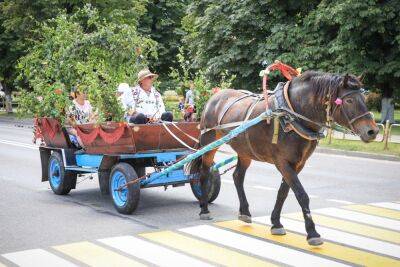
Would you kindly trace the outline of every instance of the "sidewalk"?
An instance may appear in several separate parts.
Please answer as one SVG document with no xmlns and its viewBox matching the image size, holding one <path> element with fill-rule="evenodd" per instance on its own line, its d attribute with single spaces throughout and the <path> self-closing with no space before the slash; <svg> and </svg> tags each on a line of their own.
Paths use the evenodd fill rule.
<svg viewBox="0 0 400 267">
<path fill-rule="evenodd" d="M 29 127 L 33 127 L 33 118 L 18 118 L 15 113 L 10 115 L 0 115 L 0 124 L 6 123 L 8 124 L 12 124 L 18 126 Z"/>
</svg>

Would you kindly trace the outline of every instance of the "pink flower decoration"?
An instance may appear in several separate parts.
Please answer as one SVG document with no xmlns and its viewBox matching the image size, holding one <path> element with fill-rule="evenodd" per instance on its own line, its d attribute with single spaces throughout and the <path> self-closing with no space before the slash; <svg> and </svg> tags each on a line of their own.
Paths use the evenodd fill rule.
<svg viewBox="0 0 400 267">
<path fill-rule="evenodd" d="M 341 98 L 337 98 L 335 101 L 335 104 L 338 105 L 342 105 L 343 101 Z"/>
</svg>

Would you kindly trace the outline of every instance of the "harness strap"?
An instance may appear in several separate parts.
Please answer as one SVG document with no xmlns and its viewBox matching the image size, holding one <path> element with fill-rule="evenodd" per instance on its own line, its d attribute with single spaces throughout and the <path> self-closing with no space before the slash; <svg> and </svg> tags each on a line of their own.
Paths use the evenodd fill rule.
<svg viewBox="0 0 400 267">
<path fill-rule="evenodd" d="M 167 127 L 165 123 L 162 123 L 163 126 L 166 130 L 174 139 L 187 148 L 194 151 L 198 151 L 187 144 L 179 138 Z"/>
<path fill-rule="evenodd" d="M 243 99 L 249 97 L 253 95 L 247 94 L 246 94 L 242 96 L 237 98 L 232 101 L 227 105 L 225 107 L 223 111 L 218 119 L 218 125 L 220 125 L 222 120 L 227 112 L 234 104 Z"/>
<path fill-rule="evenodd" d="M 247 144 L 251 152 L 258 160 L 262 160 L 262 158 L 255 150 L 252 145 L 249 134 L 249 131 L 245 131 L 244 133 Z M 244 122 L 246 122 L 250 117 L 253 111 L 256 106 L 262 99 L 260 96 L 256 101 L 254 101 L 252 105 L 251 105 L 247 111 L 246 116 Z"/>
</svg>

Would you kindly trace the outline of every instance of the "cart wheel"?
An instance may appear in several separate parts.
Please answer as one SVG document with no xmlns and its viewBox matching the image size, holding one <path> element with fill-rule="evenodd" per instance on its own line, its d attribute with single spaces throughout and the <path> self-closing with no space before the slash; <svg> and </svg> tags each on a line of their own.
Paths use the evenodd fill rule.
<svg viewBox="0 0 400 267">
<path fill-rule="evenodd" d="M 220 175 L 218 170 L 216 170 L 211 172 L 208 181 L 208 202 L 211 203 L 218 197 L 220 190 L 221 182 Z M 192 191 L 195 196 L 199 201 L 200 199 L 202 194 L 201 190 L 200 181 L 195 181 L 190 183 Z"/>
<path fill-rule="evenodd" d="M 110 176 L 110 182 L 109 186 L 114 206 L 119 213 L 126 214 L 130 214 L 136 209 L 139 202 L 140 196 L 140 183 L 138 182 L 127 186 L 123 188 L 119 191 L 117 191 L 118 188 L 135 179 L 138 177 L 133 167 L 127 163 L 117 163 L 112 169 Z"/>
<path fill-rule="evenodd" d="M 60 195 L 65 195 L 69 193 L 76 185 L 76 180 L 77 176 L 75 173 L 67 172 L 65 171 L 61 154 L 58 152 L 53 152 L 49 158 L 48 169 L 48 175 L 49 175 L 48 179 L 52 190 L 55 194 Z"/>
</svg>

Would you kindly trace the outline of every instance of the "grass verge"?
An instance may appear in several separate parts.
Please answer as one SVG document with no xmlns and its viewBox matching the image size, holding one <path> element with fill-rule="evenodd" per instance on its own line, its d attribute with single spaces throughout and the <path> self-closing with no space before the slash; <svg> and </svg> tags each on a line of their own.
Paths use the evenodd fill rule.
<svg viewBox="0 0 400 267">
<path fill-rule="evenodd" d="M 328 139 L 326 138 L 319 141 L 319 145 L 322 147 L 338 149 L 350 151 L 355 151 L 371 153 L 378 154 L 392 155 L 400 157 L 400 144 L 396 143 L 389 143 L 389 150 L 384 150 L 384 142 L 378 142 L 364 143 L 360 141 L 348 140 L 336 139 L 332 139 L 332 143 L 328 145 Z"/>
</svg>

